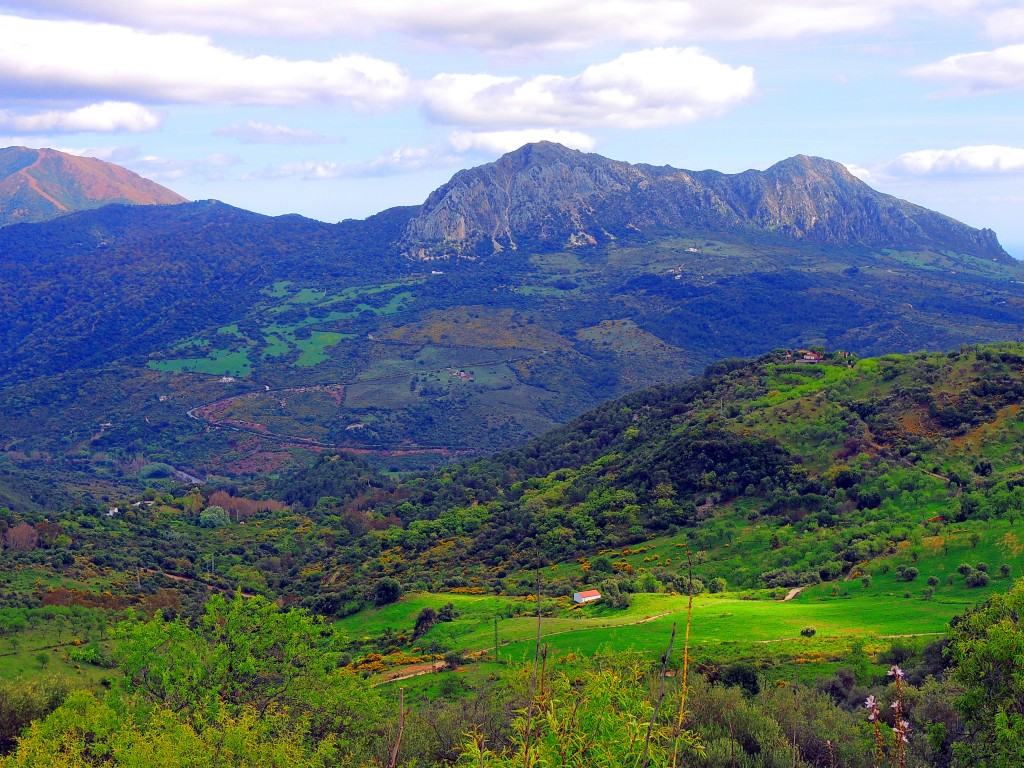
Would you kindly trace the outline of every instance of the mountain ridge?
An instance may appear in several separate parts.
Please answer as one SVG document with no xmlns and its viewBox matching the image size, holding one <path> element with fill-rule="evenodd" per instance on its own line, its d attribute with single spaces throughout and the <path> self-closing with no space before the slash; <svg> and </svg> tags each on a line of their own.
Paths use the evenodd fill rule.
<svg viewBox="0 0 1024 768">
<path fill-rule="evenodd" d="M 188 202 L 185 198 L 169 189 L 117 165 L 94 158 L 76 156 L 50 149 L 32 149 L 24 147 L 0 148 L 0 226 L 18 223 L 37 223 L 71 212 L 96 208 L 113 203 L 140 205 L 167 205 Z"/>
<path fill-rule="evenodd" d="M 872 189 L 836 161 L 800 155 L 781 161 L 764 171 L 749 170 L 736 174 L 627 163 L 545 142 L 528 144 L 490 163 L 459 172 L 426 199 L 419 215 L 408 224 L 398 246 L 408 258 L 481 257 L 529 246 L 550 251 L 606 243 L 631 234 L 654 235 L 670 230 L 692 234 L 727 230 L 841 247 L 949 250 L 1006 263 L 1011 260 L 991 230 L 971 228 L 947 216 Z"/>
</svg>

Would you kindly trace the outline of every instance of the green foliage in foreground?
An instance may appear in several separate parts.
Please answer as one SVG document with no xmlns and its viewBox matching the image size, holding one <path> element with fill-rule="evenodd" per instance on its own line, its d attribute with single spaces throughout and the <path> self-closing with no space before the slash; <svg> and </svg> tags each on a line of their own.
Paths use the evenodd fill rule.
<svg viewBox="0 0 1024 768">
<path fill-rule="evenodd" d="M 118 658 L 124 681 L 101 697 L 78 690 L 47 716 L 38 713 L 10 756 L 0 759 L 2 768 L 83 768 L 99 764 L 137 768 L 236 766 L 379 768 L 386 765 L 509 768 L 656 766 L 779 768 L 911 766 L 918 768 L 1019 765 L 1020 703 L 1024 697 L 1018 666 L 1023 638 L 1017 620 L 1024 596 L 1024 581 L 1011 592 L 964 616 L 953 628 L 949 658 L 955 664 L 949 676 L 933 650 L 919 656 L 894 646 L 888 657 L 911 665 L 909 674 L 893 665 L 893 681 L 855 682 L 861 672 L 843 671 L 811 687 L 790 682 L 767 686 L 751 667 L 703 665 L 698 674 L 677 644 L 658 666 L 635 654 L 602 652 L 589 659 L 541 654 L 536 665 L 513 666 L 470 684 L 457 673 L 445 673 L 437 701 L 409 698 L 404 724 L 370 683 L 337 667 L 333 649 L 340 638 L 302 610 L 283 612 L 261 598 L 212 598 L 201 621 L 129 620 L 118 626 Z M 906 743 L 891 737 L 893 711 L 905 719 Z M 866 712 L 881 718 L 875 739 Z"/>
<path fill-rule="evenodd" d="M 986 605 L 965 615 L 954 623 L 950 638 L 952 655 L 956 663 L 954 679 L 964 690 L 957 704 L 964 714 L 968 729 L 968 740 L 958 746 L 958 754 L 980 768 L 1013 768 L 1020 765 L 1024 751 L 1024 627 L 1020 624 L 1024 611 L 1024 582 L 1019 582 L 1009 593 L 993 596 Z"/>
</svg>

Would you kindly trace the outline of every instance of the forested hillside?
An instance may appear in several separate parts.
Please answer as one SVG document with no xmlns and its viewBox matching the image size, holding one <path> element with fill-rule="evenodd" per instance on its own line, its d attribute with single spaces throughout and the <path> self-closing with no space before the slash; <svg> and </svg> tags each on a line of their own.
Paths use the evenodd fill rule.
<svg viewBox="0 0 1024 768">
<path fill-rule="evenodd" d="M 1020 339 L 1024 269 L 1003 253 L 993 235 L 875 192 L 829 161 L 795 157 L 769 172 L 732 175 L 635 166 L 541 144 L 456 176 L 420 207 L 391 209 L 362 221 L 327 224 L 295 216 L 265 217 L 211 201 L 168 206 L 112 206 L 0 231 L 0 502 L 38 510 L 40 496 L 78 498 L 100 486 L 142 490 L 139 468 L 159 462 L 201 479 L 235 481 L 310 463 L 320 450 L 366 450 L 381 468 L 402 472 L 518 446 L 613 397 L 692 375 L 723 358 L 820 345 L 861 355 L 955 348 L 966 343 Z M 423 260 L 412 251 L 448 247 L 439 223 L 468 221 L 464 257 Z M 478 238 L 506 194 L 514 214 L 500 253 Z M 538 222 L 538 239 L 526 237 L 531 222 Z"/>
<path fill-rule="evenodd" d="M 1 511 L 0 679 L 4 750 L 33 719 L 9 765 L 86 765 L 102 754 L 131 765 L 206 765 L 230 743 L 230 765 L 384 766 L 393 764 L 526 766 L 557 758 L 570 765 L 842 766 L 1012 766 L 1022 734 L 1020 683 L 989 671 L 1010 668 L 1019 654 L 1024 501 L 1023 453 L 1024 344 L 1001 344 L 869 359 L 821 350 L 775 351 L 756 360 L 724 360 L 689 382 L 646 389 L 607 404 L 517 449 L 410 479 L 381 475 L 361 458 L 327 452 L 308 467 L 251 486 L 189 486 L 161 463 L 141 468 L 150 487 L 140 494 L 32 512 Z M 571 593 L 596 587 L 603 597 L 596 605 L 575 606 Z M 608 735 L 591 743 L 565 740 L 582 727 Z"/>
</svg>

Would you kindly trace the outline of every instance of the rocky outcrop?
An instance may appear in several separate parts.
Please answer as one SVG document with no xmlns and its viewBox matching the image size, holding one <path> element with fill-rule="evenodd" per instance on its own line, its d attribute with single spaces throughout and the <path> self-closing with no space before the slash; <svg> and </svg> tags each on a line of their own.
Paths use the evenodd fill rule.
<svg viewBox="0 0 1024 768">
<path fill-rule="evenodd" d="M 402 252 L 413 258 L 479 257 L 516 249 L 553 250 L 591 246 L 630 234 L 708 233 L 729 231 L 767 234 L 837 246 L 949 251 L 1003 261 L 1010 260 L 991 230 L 976 230 L 953 219 L 872 189 L 836 161 L 798 155 L 762 171 L 752 170 L 737 174 L 627 164 L 546 142 L 524 146 L 493 163 L 460 172 L 428 197 L 418 214 L 407 226 L 399 243 Z"/>
</svg>

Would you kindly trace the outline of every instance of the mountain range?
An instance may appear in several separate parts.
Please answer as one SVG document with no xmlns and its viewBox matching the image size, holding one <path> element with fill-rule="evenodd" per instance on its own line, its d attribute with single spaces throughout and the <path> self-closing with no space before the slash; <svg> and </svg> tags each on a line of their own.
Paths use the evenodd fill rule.
<svg viewBox="0 0 1024 768">
<path fill-rule="evenodd" d="M 496 162 L 457 173 L 452 180 L 431 194 L 403 234 L 401 245 L 407 254 L 420 257 L 483 256 L 521 248 L 561 249 L 606 243 L 638 232 L 649 235 L 732 231 L 840 246 L 910 250 L 945 249 L 1006 262 L 1009 258 L 991 230 L 976 230 L 943 215 L 874 190 L 834 161 L 800 155 L 780 162 L 763 171 L 750 170 L 737 174 L 627 164 L 544 141 L 507 154 Z"/>
<path fill-rule="evenodd" d="M 24 147 L 0 148 L 0 226 L 15 223 L 45 221 L 69 212 L 98 208 L 113 203 L 140 205 L 168 205 L 186 202 L 185 198 L 166 188 L 117 165 L 94 158 L 76 156 L 50 149 L 31 149 Z"/>
<path fill-rule="evenodd" d="M 392 208 L 365 220 L 327 224 L 296 216 L 266 217 L 213 201 L 160 205 L 107 205 L 32 224 L 0 227 L 0 471 L 53 472 L 36 457 L 48 457 L 77 477 L 136 483 L 140 467 L 160 462 L 199 477 L 270 472 L 312 452 L 339 447 L 368 452 L 396 469 L 517 445 L 614 396 L 660 382 L 678 381 L 724 358 L 819 346 L 862 354 L 951 349 L 979 341 L 1018 340 L 1024 330 L 1024 269 L 1001 249 L 995 235 L 873 190 L 832 161 L 798 156 L 767 169 L 731 175 L 631 165 L 545 143 L 524 146 L 493 163 L 460 172 L 418 207 Z"/>
</svg>

